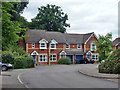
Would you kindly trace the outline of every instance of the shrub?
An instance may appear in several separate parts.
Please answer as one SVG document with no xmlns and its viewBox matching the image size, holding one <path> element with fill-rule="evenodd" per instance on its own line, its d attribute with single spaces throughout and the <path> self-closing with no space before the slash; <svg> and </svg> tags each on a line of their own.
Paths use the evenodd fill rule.
<svg viewBox="0 0 120 90">
<path fill-rule="evenodd" d="M 14 64 L 14 58 L 12 53 L 8 51 L 4 51 L 3 53 L 2 51 L 2 62 L 5 63 L 9 63 Z"/>
<path fill-rule="evenodd" d="M 34 65 L 34 58 L 30 56 L 25 57 L 21 56 L 20 57 L 16 57 L 15 59 L 14 66 L 15 69 L 26 68 L 30 68 L 33 63 Z"/>
<path fill-rule="evenodd" d="M 115 51 L 105 60 L 105 62 L 100 64 L 99 67 L 99 72 L 102 73 L 109 73 L 116 74 L 120 74 L 120 49 L 119 49 Z"/>
<path fill-rule="evenodd" d="M 32 56 L 29 56 L 25 57 L 25 59 L 27 63 L 27 64 L 26 68 L 30 68 L 34 63 L 34 58 Z"/>
<path fill-rule="evenodd" d="M 66 57 L 67 58 L 62 57 L 64 58 L 60 58 L 58 61 L 58 64 L 71 64 L 71 62 L 70 58 Z"/>
</svg>

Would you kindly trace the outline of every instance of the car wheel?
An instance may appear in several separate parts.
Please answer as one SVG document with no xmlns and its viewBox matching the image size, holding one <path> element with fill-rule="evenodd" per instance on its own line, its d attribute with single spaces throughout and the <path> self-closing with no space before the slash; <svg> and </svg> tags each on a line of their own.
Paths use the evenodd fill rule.
<svg viewBox="0 0 120 90">
<path fill-rule="evenodd" d="M 9 69 L 5 66 L 2 66 L 2 71 L 7 71 Z"/>
<path fill-rule="evenodd" d="M 87 61 L 83 62 L 86 64 L 87 64 Z"/>
</svg>

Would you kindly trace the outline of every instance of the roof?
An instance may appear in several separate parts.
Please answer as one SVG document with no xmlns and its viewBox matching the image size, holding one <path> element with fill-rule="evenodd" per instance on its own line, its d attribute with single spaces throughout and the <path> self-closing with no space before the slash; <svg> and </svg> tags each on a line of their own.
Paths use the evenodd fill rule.
<svg viewBox="0 0 120 90">
<path fill-rule="evenodd" d="M 113 45 L 117 45 L 120 44 L 120 37 L 118 38 L 117 38 L 113 41 Z"/>
<path fill-rule="evenodd" d="M 74 44 L 82 43 L 81 44 L 85 43 L 85 41 L 94 33 L 92 32 L 93 33 L 81 34 L 73 34 L 67 33 L 55 32 L 51 31 L 39 30 L 28 30 L 26 33 L 25 43 L 26 42 L 39 42 L 39 40 L 44 39 L 45 39 L 49 42 L 53 39 L 59 43 L 63 43 Z"/>
<path fill-rule="evenodd" d="M 83 50 L 73 49 L 67 49 L 64 51 L 68 54 L 66 55 L 74 54 L 78 54 L 81 55 L 79 54 L 83 55 L 84 54 Z"/>
</svg>

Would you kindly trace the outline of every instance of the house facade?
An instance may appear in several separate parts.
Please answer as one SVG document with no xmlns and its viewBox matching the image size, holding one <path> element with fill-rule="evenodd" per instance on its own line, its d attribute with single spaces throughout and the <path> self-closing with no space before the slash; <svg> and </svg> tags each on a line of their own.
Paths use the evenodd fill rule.
<svg viewBox="0 0 120 90">
<path fill-rule="evenodd" d="M 120 37 L 118 38 L 116 38 L 113 42 L 113 47 L 112 45 L 113 51 L 114 51 L 118 49 L 120 49 Z"/>
<path fill-rule="evenodd" d="M 94 45 L 93 41 L 98 41 L 98 40 L 94 32 L 85 34 L 71 34 L 67 33 L 53 32 L 42 30 L 28 30 L 26 33 L 25 43 L 19 42 L 20 43 L 19 46 L 24 47 L 28 55 L 29 55 L 33 56 L 37 65 L 44 64 L 57 64 L 59 59 L 63 57 L 68 57 L 72 60 L 71 61 L 73 65 L 75 62 L 75 60 L 80 60 L 84 58 L 89 58 L 90 56 L 93 60 L 98 61 L 98 58 L 99 54 L 94 51 L 98 48 Z"/>
</svg>

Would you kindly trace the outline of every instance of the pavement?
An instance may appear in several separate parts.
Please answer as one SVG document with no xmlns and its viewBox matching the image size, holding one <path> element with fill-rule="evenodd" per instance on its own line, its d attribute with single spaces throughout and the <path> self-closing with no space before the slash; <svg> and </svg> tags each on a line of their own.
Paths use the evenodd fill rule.
<svg viewBox="0 0 120 90">
<path fill-rule="evenodd" d="M 93 64 L 95 65 L 89 64 L 88 66 L 90 67 L 84 67 L 79 69 L 78 72 L 80 72 L 82 74 L 92 77 L 100 78 L 107 79 L 115 79 L 113 80 L 117 79 L 115 80 L 120 79 L 119 75 L 117 74 L 111 74 L 103 73 L 99 73 L 98 68 L 98 64 Z"/>
</svg>

